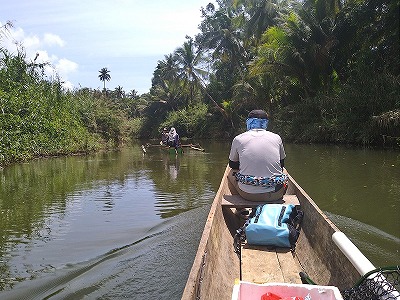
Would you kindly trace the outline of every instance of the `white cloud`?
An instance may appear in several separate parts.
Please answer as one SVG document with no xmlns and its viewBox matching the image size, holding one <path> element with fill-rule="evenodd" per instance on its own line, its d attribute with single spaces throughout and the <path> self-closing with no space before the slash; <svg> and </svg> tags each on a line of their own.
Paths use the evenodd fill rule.
<svg viewBox="0 0 400 300">
<path fill-rule="evenodd" d="M 77 70 L 78 68 L 78 64 L 74 62 L 64 58 L 61 59 L 56 62 L 55 67 L 60 76 L 64 75 L 68 75 L 68 74 Z"/>
<path fill-rule="evenodd" d="M 30 62 L 36 58 L 35 63 L 47 63 L 51 64 L 45 67 L 45 74 L 53 79 L 57 75 L 62 79 L 64 88 L 71 88 L 73 87 L 72 83 L 68 80 L 69 75 L 77 71 L 79 65 L 75 62 L 65 58 L 59 58 L 57 55 L 49 53 L 47 47 L 57 46 L 58 47 L 62 47 L 66 44 L 59 36 L 51 33 L 45 33 L 41 40 L 37 35 L 27 35 L 22 28 L 10 28 L 8 34 L 3 42 L 3 46 L 14 54 L 17 50 L 18 45 L 22 46 L 26 56 L 26 60 Z"/>
<path fill-rule="evenodd" d="M 37 52 L 38 56 L 36 60 L 36 63 L 40 63 L 47 62 L 55 61 L 57 58 L 56 56 L 50 57 L 47 52 L 48 51 L 41 50 L 29 49 L 29 54 L 27 50 L 27 58 L 29 59 L 33 59 L 37 56 L 36 55 Z"/>
<path fill-rule="evenodd" d="M 63 88 L 68 90 L 72 90 L 74 89 L 74 85 L 69 81 L 63 81 L 62 84 Z"/>
<path fill-rule="evenodd" d="M 26 36 L 28 37 L 24 37 L 24 39 L 22 41 L 22 45 L 27 49 L 31 49 L 40 47 L 41 41 L 40 43 L 40 39 L 36 36 Z"/>
<path fill-rule="evenodd" d="M 65 45 L 65 42 L 57 35 L 49 33 L 45 33 L 47 34 L 44 34 L 44 38 L 43 41 L 45 45 L 52 46 L 54 45 L 62 47 Z"/>
<path fill-rule="evenodd" d="M 43 0 L 39 1 L 8 1 L 2 9 L 11 20 L 16 20 L 18 27 L 24 28 L 25 32 L 20 28 L 12 28 L 14 39 L 20 42 L 27 52 L 27 58 L 30 62 L 39 51 L 39 56 L 36 62 L 50 62 L 62 78 L 62 82 L 69 80 L 75 84 L 91 87 L 97 87 L 101 84 L 97 77 L 99 68 L 115 62 L 110 67 L 112 74 L 112 84 L 123 86 L 126 90 L 135 89 L 145 92 L 151 84 L 152 75 L 157 62 L 183 44 L 186 35 L 194 36 L 198 31 L 198 26 L 201 20 L 200 8 L 216 0 L 172 0 L 168 1 L 158 0 L 147 1 L 143 0 L 116 0 L 112 1 L 100 0 L 74 0 L 64 1 Z"/>
</svg>

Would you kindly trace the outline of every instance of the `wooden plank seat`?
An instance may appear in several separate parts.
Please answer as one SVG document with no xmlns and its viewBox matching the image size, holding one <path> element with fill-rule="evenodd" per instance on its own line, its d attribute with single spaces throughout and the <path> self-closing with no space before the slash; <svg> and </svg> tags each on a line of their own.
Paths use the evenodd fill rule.
<svg viewBox="0 0 400 300">
<path fill-rule="evenodd" d="M 272 249 L 265 246 L 254 246 L 246 244 L 242 246 L 241 255 L 242 281 L 257 283 L 295 283 L 302 284 L 299 274 L 301 268 L 296 256 L 287 248 L 278 248 Z"/>
<path fill-rule="evenodd" d="M 282 200 L 273 202 L 254 201 L 250 201 L 246 200 L 239 195 L 235 195 L 225 194 L 224 196 L 223 194 L 221 205 L 224 206 L 234 208 L 242 208 L 255 207 L 261 204 L 269 203 L 288 204 L 300 205 L 299 201 L 296 195 L 284 195 Z"/>
</svg>

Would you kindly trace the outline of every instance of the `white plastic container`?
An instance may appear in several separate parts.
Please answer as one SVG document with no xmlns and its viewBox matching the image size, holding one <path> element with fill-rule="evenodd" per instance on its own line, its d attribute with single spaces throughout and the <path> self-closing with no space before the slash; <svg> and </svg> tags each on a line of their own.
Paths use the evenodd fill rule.
<svg viewBox="0 0 400 300">
<path fill-rule="evenodd" d="M 340 292 L 338 288 L 333 286 L 324 286 L 301 284 L 267 283 L 269 284 L 258 284 L 240 281 L 240 282 L 235 284 L 232 295 L 232 300 L 260 300 L 261 296 L 269 292 L 281 297 L 296 297 L 294 296 L 302 297 L 306 300 L 343 300 Z"/>
</svg>

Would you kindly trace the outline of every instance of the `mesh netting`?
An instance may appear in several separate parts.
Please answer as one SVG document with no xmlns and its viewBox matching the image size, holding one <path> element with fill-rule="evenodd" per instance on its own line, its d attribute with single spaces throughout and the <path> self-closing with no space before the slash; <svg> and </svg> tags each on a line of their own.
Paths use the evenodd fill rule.
<svg viewBox="0 0 400 300">
<path fill-rule="evenodd" d="M 396 266 L 394 267 L 381 268 L 371 271 L 364 275 L 354 287 L 341 293 L 345 300 L 389 300 L 393 299 L 400 300 L 400 266 Z"/>
</svg>

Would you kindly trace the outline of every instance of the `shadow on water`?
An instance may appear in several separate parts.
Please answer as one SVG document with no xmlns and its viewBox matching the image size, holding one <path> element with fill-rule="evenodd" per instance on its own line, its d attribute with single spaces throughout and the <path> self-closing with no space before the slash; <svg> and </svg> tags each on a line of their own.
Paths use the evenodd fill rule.
<svg viewBox="0 0 400 300">
<path fill-rule="evenodd" d="M 86 297 L 94 299 L 180 299 L 191 265 L 192 259 L 195 254 L 209 209 L 209 205 L 201 207 L 181 214 L 165 221 L 150 230 L 147 235 L 131 244 L 113 250 L 92 260 L 75 264 L 69 264 L 53 272 L 51 276 L 45 276 L 32 281 L 27 281 L 19 285 L 17 290 L 5 292 L 1 294 L 2 299 L 80 299 Z"/>
</svg>

